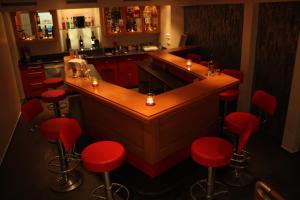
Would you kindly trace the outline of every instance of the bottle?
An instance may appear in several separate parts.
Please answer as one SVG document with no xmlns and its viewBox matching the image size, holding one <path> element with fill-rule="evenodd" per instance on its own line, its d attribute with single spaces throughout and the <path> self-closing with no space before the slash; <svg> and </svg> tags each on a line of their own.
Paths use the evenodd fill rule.
<svg viewBox="0 0 300 200">
<path fill-rule="evenodd" d="M 94 31 L 92 31 L 91 41 L 92 49 L 95 49 L 96 45 L 95 47 L 95 42 L 96 38 L 94 34 Z"/>
<path fill-rule="evenodd" d="M 208 63 L 208 76 L 213 76 L 214 74 L 214 67 L 215 69 L 214 64 L 214 60 L 212 55 L 211 54 L 210 59 Z"/>
<path fill-rule="evenodd" d="M 67 16 L 66 21 L 66 28 L 69 29 L 70 29 L 70 22 Z"/>
<path fill-rule="evenodd" d="M 49 36 L 48 29 L 46 25 L 44 27 L 44 35 L 47 39 Z"/>
<path fill-rule="evenodd" d="M 64 17 L 62 19 L 62 29 L 65 30 L 66 28 L 66 23 Z"/>
<path fill-rule="evenodd" d="M 41 24 L 40 23 L 40 18 L 37 12 L 36 15 L 37 25 Z"/>
<path fill-rule="evenodd" d="M 97 38 L 95 41 L 95 49 L 99 49 L 100 47 L 100 42 Z"/>
<path fill-rule="evenodd" d="M 71 29 L 75 28 L 74 25 L 74 21 L 73 17 L 71 17 L 70 22 L 70 27 Z"/>
<path fill-rule="evenodd" d="M 42 39 L 43 37 L 43 32 L 41 26 L 38 26 L 38 35 L 39 39 Z"/>
<path fill-rule="evenodd" d="M 91 18 L 91 26 L 94 26 L 94 19 L 92 15 Z"/>
<path fill-rule="evenodd" d="M 79 44 L 79 49 L 82 50 L 84 49 L 84 44 L 81 36 L 80 35 Z"/>
<path fill-rule="evenodd" d="M 66 43 L 66 47 L 68 52 L 71 47 L 71 41 L 67 32 Z"/>
</svg>

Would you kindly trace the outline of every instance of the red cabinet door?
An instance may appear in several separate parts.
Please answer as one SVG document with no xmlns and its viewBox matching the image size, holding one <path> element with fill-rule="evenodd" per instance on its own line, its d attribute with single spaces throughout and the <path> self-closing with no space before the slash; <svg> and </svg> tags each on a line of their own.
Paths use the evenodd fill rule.
<svg viewBox="0 0 300 200">
<path fill-rule="evenodd" d="M 105 58 L 103 59 L 93 60 L 89 60 L 88 62 L 89 64 L 93 64 L 95 68 L 100 75 L 103 80 L 114 84 L 117 84 L 118 80 L 117 79 L 117 74 L 116 70 L 117 68 L 117 64 L 114 59 L 111 59 Z"/>
<path fill-rule="evenodd" d="M 41 66 L 26 66 L 26 67 L 21 69 L 21 75 L 23 86 L 24 92 L 26 97 L 29 98 L 37 97 L 41 95 L 46 89 L 44 85 L 43 86 L 43 82 L 45 79 L 45 73 L 43 65 L 39 65 Z"/>
<path fill-rule="evenodd" d="M 137 59 L 131 57 L 129 58 L 123 58 L 118 61 L 118 85 L 129 88 L 136 87 L 137 87 L 138 83 L 138 79 L 137 64 L 136 65 Z"/>
</svg>

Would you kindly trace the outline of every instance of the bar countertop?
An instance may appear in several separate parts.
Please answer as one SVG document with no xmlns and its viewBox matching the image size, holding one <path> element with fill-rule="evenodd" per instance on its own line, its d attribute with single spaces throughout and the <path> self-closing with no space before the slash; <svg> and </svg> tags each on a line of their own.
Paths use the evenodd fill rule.
<svg viewBox="0 0 300 200">
<path fill-rule="evenodd" d="M 176 108 L 181 107 L 198 100 L 213 93 L 218 93 L 229 87 L 239 84 L 238 80 L 230 76 L 223 74 L 207 77 L 207 67 L 203 66 L 199 64 L 193 63 L 191 71 L 187 72 L 192 73 L 199 78 L 199 80 L 185 86 L 160 94 L 155 96 L 156 106 L 145 106 L 145 95 L 101 80 L 100 79 L 98 87 L 93 87 L 88 79 L 72 78 L 69 71 L 66 69 L 65 83 L 70 86 L 84 93 L 92 96 L 115 107 L 143 120 L 149 120 Z M 158 51 L 149 54 L 154 58 L 158 59 L 173 66 L 187 71 L 186 66 L 185 68 L 186 59 L 173 55 L 166 51 Z"/>
</svg>

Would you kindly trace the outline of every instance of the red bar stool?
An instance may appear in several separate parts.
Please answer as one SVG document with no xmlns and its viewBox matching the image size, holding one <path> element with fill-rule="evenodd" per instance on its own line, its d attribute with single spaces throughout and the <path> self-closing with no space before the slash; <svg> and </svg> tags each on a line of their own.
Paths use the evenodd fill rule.
<svg viewBox="0 0 300 200">
<path fill-rule="evenodd" d="M 63 85 L 64 83 L 64 82 L 63 78 L 59 77 L 51 77 L 53 78 L 49 78 L 43 81 L 43 84 L 46 86 L 44 87 L 55 89 Z"/>
<path fill-rule="evenodd" d="M 240 134 L 239 141 L 235 143 L 234 154 L 234 156 L 232 157 L 230 166 L 234 169 L 230 171 L 224 179 L 223 181 L 227 184 L 231 186 L 242 187 L 247 185 L 254 181 L 254 178 L 250 171 L 244 169 L 248 168 L 246 160 L 249 158 L 245 155 L 245 148 L 248 141 L 250 137 L 254 132 L 257 127 L 256 127 L 251 124 L 246 128 L 242 130 L 244 131 Z"/>
<path fill-rule="evenodd" d="M 109 175 L 109 172 L 117 168 L 121 165 L 125 158 L 125 150 L 123 146 L 119 143 L 112 141 L 101 141 L 90 145 L 85 148 L 82 153 L 82 159 L 83 165 L 86 170 L 93 172 L 99 173 L 103 173 L 104 181 L 104 185 L 101 185 L 92 191 L 91 196 L 94 197 L 110 200 L 117 199 L 117 195 L 124 195 L 124 199 L 129 199 L 129 192 L 127 188 L 123 185 L 118 183 L 111 183 Z M 102 194 L 105 193 L 105 196 Z"/>
<path fill-rule="evenodd" d="M 80 172 L 76 171 L 75 169 L 78 165 L 80 163 L 80 159 L 74 158 L 72 154 L 66 154 L 66 151 L 70 151 L 82 133 L 81 129 L 76 119 L 62 118 L 53 118 L 43 122 L 40 126 L 40 132 L 43 137 L 50 141 L 55 141 L 57 146 L 58 152 L 59 155 L 51 159 L 48 163 L 48 170 L 56 175 L 51 182 L 50 186 L 53 191 L 60 192 L 66 192 L 71 191 L 77 188 L 81 185 L 82 181 Z"/>
<path fill-rule="evenodd" d="M 225 117 L 225 126 L 229 132 L 233 134 L 236 138 L 235 147 L 236 151 L 238 149 L 237 144 L 238 144 L 237 140 L 240 139 L 245 130 L 250 126 L 253 128 L 253 133 L 257 132 L 260 126 L 264 119 L 259 116 L 246 112 L 233 112 Z M 242 153 L 236 152 L 235 160 L 234 158 L 232 164 L 234 169 L 228 176 L 224 181 L 228 184 L 234 186 L 245 186 L 250 183 L 253 179 L 252 175 L 246 170 L 247 166 L 247 162 L 246 162 L 249 158 L 249 153 L 243 149 Z M 252 100 L 252 104 L 258 109 L 260 114 L 264 116 L 270 116 L 274 114 L 276 107 L 277 103 L 276 98 L 269 94 L 261 90 L 257 90 L 254 94 Z"/>
<path fill-rule="evenodd" d="M 258 116 L 263 124 L 265 124 L 267 120 L 267 118 L 274 115 L 277 105 L 277 101 L 275 97 L 268 93 L 262 90 L 257 90 L 254 94 L 252 98 L 252 103 L 258 111 Z"/>
<path fill-rule="evenodd" d="M 53 89 L 55 90 L 50 90 L 46 91 L 41 94 L 41 98 L 44 102 L 51 103 L 53 104 L 53 108 L 56 117 L 60 117 L 61 115 L 60 107 L 59 102 L 59 101 L 63 100 L 66 96 L 66 94 L 64 90 L 60 89 Z"/>
<path fill-rule="evenodd" d="M 191 156 L 194 161 L 200 165 L 204 166 L 208 168 L 208 175 L 207 179 L 203 179 L 195 183 L 191 186 L 190 193 L 193 200 L 198 199 L 215 199 L 219 197 L 222 198 L 226 195 L 230 195 L 226 188 L 222 183 L 215 181 L 215 168 L 224 166 L 229 165 L 231 159 L 233 155 L 233 145 L 225 139 L 217 137 L 203 137 L 196 140 L 192 143 L 191 150 Z M 217 186 L 222 190 L 215 190 L 215 186 Z M 200 192 L 197 193 L 197 189 L 200 189 Z"/>
<path fill-rule="evenodd" d="M 24 120 L 25 123 L 29 125 L 30 128 L 28 129 L 32 132 L 34 132 L 37 127 L 37 125 L 35 125 L 31 124 L 34 119 L 35 118 L 41 113 L 43 112 L 43 107 L 41 103 L 38 99 L 32 99 L 22 105 L 21 108 L 22 116 Z"/>
<path fill-rule="evenodd" d="M 223 103 L 222 116 L 221 123 L 221 127 L 223 127 L 224 123 L 224 119 L 226 115 L 227 115 L 229 111 L 228 106 L 229 103 L 236 102 L 238 98 L 239 92 L 237 87 L 233 88 L 231 88 L 219 93 L 219 97 L 220 99 Z M 227 75 L 231 76 L 240 80 L 241 84 L 243 80 L 243 74 L 240 70 L 228 69 L 224 69 L 222 72 Z"/>
</svg>

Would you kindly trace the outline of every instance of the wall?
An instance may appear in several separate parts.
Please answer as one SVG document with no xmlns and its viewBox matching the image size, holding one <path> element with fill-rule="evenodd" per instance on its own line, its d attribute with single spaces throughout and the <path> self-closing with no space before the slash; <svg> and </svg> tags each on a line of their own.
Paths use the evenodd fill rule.
<svg viewBox="0 0 300 200">
<path fill-rule="evenodd" d="M 278 106 L 275 115 L 269 123 L 270 127 L 270 133 L 281 139 L 283 133 L 290 92 L 297 46 L 298 37 L 300 30 L 300 2 L 288 2 L 282 3 L 261 3 L 259 6 L 258 29 L 256 46 L 255 67 L 253 85 L 253 91 L 257 89 L 262 89 L 268 91 L 276 97 L 278 101 Z"/>
<path fill-rule="evenodd" d="M 3 18 L 3 14 L 1 11 L 0 16 L 0 45 L 2 49 L 0 56 L 1 63 L 0 66 L 0 96 L 3 98 L 0 98 L 0 122 L 1 120 L 0 127 L 0 162 L 1 164 L 5 153 L 7 149 L 12 136 L 20 114 L 20 104 L 18 90 L 15 76 L 14 72 L 14 68 L 12 60 L 12 56 L 9 49 L 10 49 L 9 44 L 5 30 L 6 29 Z"/>
<path fill-rule="evenodd" d="M 214 58 L 219 64 L 221 68 L 231 68 L 238 69 L 240 68 L 241 46 L 242 42 L 243 20 L 243 4 L 226 4 L 222 5 L 210 5 L 190 6 L 184 7 L 184 31 L 188 36 L 187 44 L 199 45 L 202 49 L 202 54 L 208 59 L 211 53 Z"/>
</svg>

